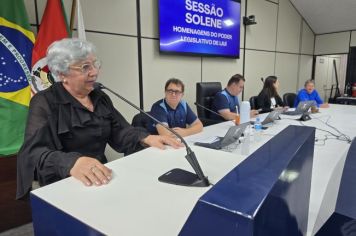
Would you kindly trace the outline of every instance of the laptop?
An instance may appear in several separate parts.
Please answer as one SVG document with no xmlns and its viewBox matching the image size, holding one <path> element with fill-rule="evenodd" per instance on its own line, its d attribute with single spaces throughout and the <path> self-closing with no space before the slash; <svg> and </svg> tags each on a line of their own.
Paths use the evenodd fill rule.
<svg viewBox="0 0 356 236">
<path fill-rule="evenodd" d="M 210 143 L 195 142 L 194 144 L 198 146 L 200 146 L 208 148 L 215 149 L 219 150 L 237 141 L 241 136 L 245 130 L 249 123 L 244 123 L 237 126 L 234 126 L 230 127 L 224 137 L 218 137 L 218 140 L 214 142 Z"/>
<path fill-rule="evenodd" d="M 278 119 L 279 119 L 279 115 L 283 112 L 280 110 L 274 110 L 270 112 L 267 116 L 261 123 L 263 125 L 267 125 L 265 124 L 271 123 Z M 251 124 L 253 125 L 255 122 L 254 121 L 250 121 Z"/>
<path fill-rule="evenodd" d="M 316 101 L 311 100 L 313 101 L 303 101 L 298 104 L 297 108 L 293 111 L 288 111 L 281 113 L 284 115 L 299 115 L 303 114 L 308 111 L 311 107 L 316 105 L 315 102 Z"/>
</svg>

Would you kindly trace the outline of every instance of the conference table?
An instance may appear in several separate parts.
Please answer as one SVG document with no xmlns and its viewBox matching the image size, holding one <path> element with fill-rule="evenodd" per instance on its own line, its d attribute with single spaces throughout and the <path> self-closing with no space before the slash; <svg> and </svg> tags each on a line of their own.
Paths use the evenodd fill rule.
<svg viewBox="0 0 356 236">
<path fill-rule="evenodd" d="M 95 232 L 107 235 L 178 235 L 199 198 L 213 187 L 186 187 L 162 183 L 157 180 L 159 176 L 174 168 L 180 168 L 185 170 L 194 171 L 184 157 L 186 153 L 185 148 L 175 149 L 168 147 L 164 150 L 149 148 L 125 157 L 107 164 L 113 171 L 113 178 L 108 185 L 97 187 L 86 187 L 79 181 L 71 177 L 47 186 L 34 190 L 31 194 L 35 233 L 40 232 L 42 228 L 52 228 L 66 234 L 71 235 Z M 337 138 L 329 133 L 340 135 L 339 131 L 353 139 L 356 133 L 356 107 L 352 106 L 330 104 L 330 108 L 321 108 L 319 113 L 311 114 L 312 119 L 304 122 L 296 120 L 299 117 L 281 115 L 281 119 L 267 125 L 267 129 L 261 132 L 259 140 L 255 137 L 253 129 L 249 128 L 250 138 L 249 143 L 235 144 L 223 150 L 216 150 L 195 146 L 193 142 L 207 140 L 217 136 L 224 136 L 229 127 L 234 126 L 233 122 L 228 121 L 204 128 L 203 132 L 185 138 L 195 153 L 204 172 L 208 176 L 211 183 L 215 184 L 234 168 L 247 159 L 258 149 L 287 127 L 291 125 L 316 127 L 314 155 L 309 207 L 307 235 L 314 235 L 329 217 L 334 209 L 344 161 L 350 144 Z M 52 218 L 58 216 L 58 221 Z"/>
</svg>

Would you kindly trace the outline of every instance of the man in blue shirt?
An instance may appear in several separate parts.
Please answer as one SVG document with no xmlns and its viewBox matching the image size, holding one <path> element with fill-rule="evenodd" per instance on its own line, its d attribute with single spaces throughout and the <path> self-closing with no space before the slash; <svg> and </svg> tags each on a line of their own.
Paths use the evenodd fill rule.
<svg viewBox="0 0 356 236">
<path fill-rule="evenodd" d="M 330 106 L 326 103 L 323 103 L 323 101 L 320 97 L 318 93 L 315 89 L 315 87 L 314 80 L 307 80 L 304 85 L 304 88 L 299 91 L 295 100 L 294 107 L 297 107 L 300 101 L 315 101 L 318 107 L 325 108 L 329 107 Z"/>
<path fill-rule="evenodd" d="M 222 117 L 226 120 L 234 120 L 238 111 L 239 114 L 240 107 L 238 99 L 238 95 L 243 91 L 245 79 L 242 75 L 238 74 L 232 76 L 228 82 L 227 87 L 223 90 L 219 92 L 215 95 L 214 100 L 212 104 L 212 110 L 220 114 L 221 116 L 212 113 L 210 117 L 217 120 L 223 120 Z M 259 113 L 255 110 L 251 110 L 250 115 L 252 117 L 256 116 Z"/>
<path fill-rule="evenodd" d="M 182 81 L 176 78 L 172 78 L 167 81 L 165 85 L 165 98 L 158 101 L 152 105 L 151 111 L 151 115 L 167 126 L 174 129 L 177 133 L 184 137 L 185 136 L 191 135 L 202 131 L 203 127 L 202 123 L 197 117 L 186 102 L 182 98 L 184 94 L 184 85 Z M 151 133 L 157 133 L 161 135 L 167 135 L 172 136 L 173 134 L 159 124 L 154 124 L 149 128 Z"/>
</svg>

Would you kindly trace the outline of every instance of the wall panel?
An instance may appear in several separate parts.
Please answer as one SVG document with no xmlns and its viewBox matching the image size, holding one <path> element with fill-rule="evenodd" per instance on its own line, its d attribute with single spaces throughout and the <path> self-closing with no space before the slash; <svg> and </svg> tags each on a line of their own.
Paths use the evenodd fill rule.
<svg viewBox="0 0 356 236">
<path fill-rule="evenodd" d="M 298 61 L 299 57 L 298 55 L 282 53 L 277 53 L 276 56 L 276 65 L 275 74 L 278 78 L 280 83 L 279 90 L 279 94 L 282 95 L 288 92 L 292 92 L 296 91 L 297 86 L 298 72 Z"/>
<path fill-rule="evenodd" d="M 232 75 L 237 74 L 242 74 L 242 64 L 243 58 L 242 49 L 241 51 L 241 55 L 240 59 L 218 58 L 203 58 L 202 69 L 202 74 L 203 82 L 217 82 L 215 81 L 221 82 L 223 87 L 225 86 Z"/>
<path fill-rule="evenodd" d="M 299 53 L 300 35 L 300 30 L 302 18 L 301 17 L 290 2 L 289 0 L 280 0 L 279 3 L 278 21 L 277 42 L 277 51 L 282 52 Z"/>
<path fill-rule="evenodd" d="M 257 24 L 253 25 L 246 26 L 246 48 L 252 49 L 256 49 L 267 50 L 275 51 L 276 47 L 276 35 L 277 27 L 276 29 L 277 19 L 278 5 L 267 1 L 255 0 L 248 0 L 248 15 L 255 15 Z"/>
<path fill-rule="evenodd" d="M 160 55 L 158 48 L 158 40 L 143 39 L 142 43 L 143 65 L 143 76 L 144 80 L 143 83 L 144 89 L 143 93 L 144 97 L 144 106 L 145 110 L 149 110 L 154 102 L 164 97 L 164 87 L 165 83 L 168 79 L 173 77 L 181 79 L 185 85 L 185 90 L 184 99 L 189 103 L 194 111 L 195 91 L 196 82 L 201 81 L 201 58 L 199 57 L 178 56 L 168 55 Z"/>
<path fill-rule="evenodd" d="M 340 32 L 342 33 L 325 34 L 316 36 L 315 49 L 315 55 L 335 54 L 342 53 L 348 53 L 349 50 L 350 32 Z"/>
<path fill-rule="evenodd" d="M 245 85 L 244 96 L 244 100 L 248 100 L 252 96 L 258 95 L 264 85 L 261 81 L 262 76 L 264 78 L 270 75 L 274 75 L 275 53 L 273 52 L 256 51 L 250 50 L 246 50 L 246 63 L 245 78 L 246 80 Z"/>
<path fill-rule="evenodd" d="M 313 60 L 313 56 L 301 55 L 300 58 L 299 75 L 298 84 L 297 88 L 299 89 L 304 87 L 304 82 L 307 80 L 312 78 L 312 72 Z"/>
<path fill-rule="evenodd" d="M 350 46 L 351 46 L 355 47 L 356 45 L 356 31 L 352 31 L 351 41 Z"/>
<path fill-rule="evenodd" d="M 97 55 L 100 60 L 102 60 L 102 68 L 98 77 L 98 81 L 117 92 L 137 105 L 139 105 L 139 85 L 138 74 L 137 43 L 136 38 L 93 33 L 87 33 L 87 38 L 95 44 L 97 48 Z M 131 124 L 132 117 L 138 112 L 134 109 L 114 96 L 113 97 L 108 91 L 107 93 L 112 99 L 116 107 L 124 116 Z M 106 45 L 112 45 L 109 47 Z"/>
<path fill-rule="evenodd" d="M 303 21 L 302 30 L 301 52 L 302 54 L 306 54 L 313 55 L 314 49 L 314 40 L 315 38 L 314 34 L 310 28 L 306 23 L 307 22 Z"/>
</svg>

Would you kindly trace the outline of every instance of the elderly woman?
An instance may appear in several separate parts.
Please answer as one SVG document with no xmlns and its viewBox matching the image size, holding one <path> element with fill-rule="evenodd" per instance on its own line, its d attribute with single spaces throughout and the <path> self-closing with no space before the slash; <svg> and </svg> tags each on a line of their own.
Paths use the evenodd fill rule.
<svg viewBox="0 0 356 236">
<path fill-rule="evenodd" d="M 164 149 L 164 143 L 176 148 L 182 145 L 172 138 L 148 134 L 145 130 L 132 127 L 114 107 L 109 97 L 100 90 L 94 90 L 93 86 L 97 78 L 101 63 L 95 55 L 95 47 L 91 43 L 77 39 L 64 39 L 53 43 L 48 49 L 47 54 L 48 66 L 57 82 L 49 88 L 38 93 L 31 100 L 24 143 L 18 155 L 17 171 L 18 175 L 17 198 L 23 198 L 31 189 L 32 183 L 35 178 L 41 186 L 46 185 L 67 177 L 72 176 L 78 179 L 88 186 L 107 184 L 112 177 L 111 169 L 102 164 L 107 162 L 104 152 L 107 143 L 117 151 L 128 154 L 146 146 L 152 146 Z"/>
</svg>

